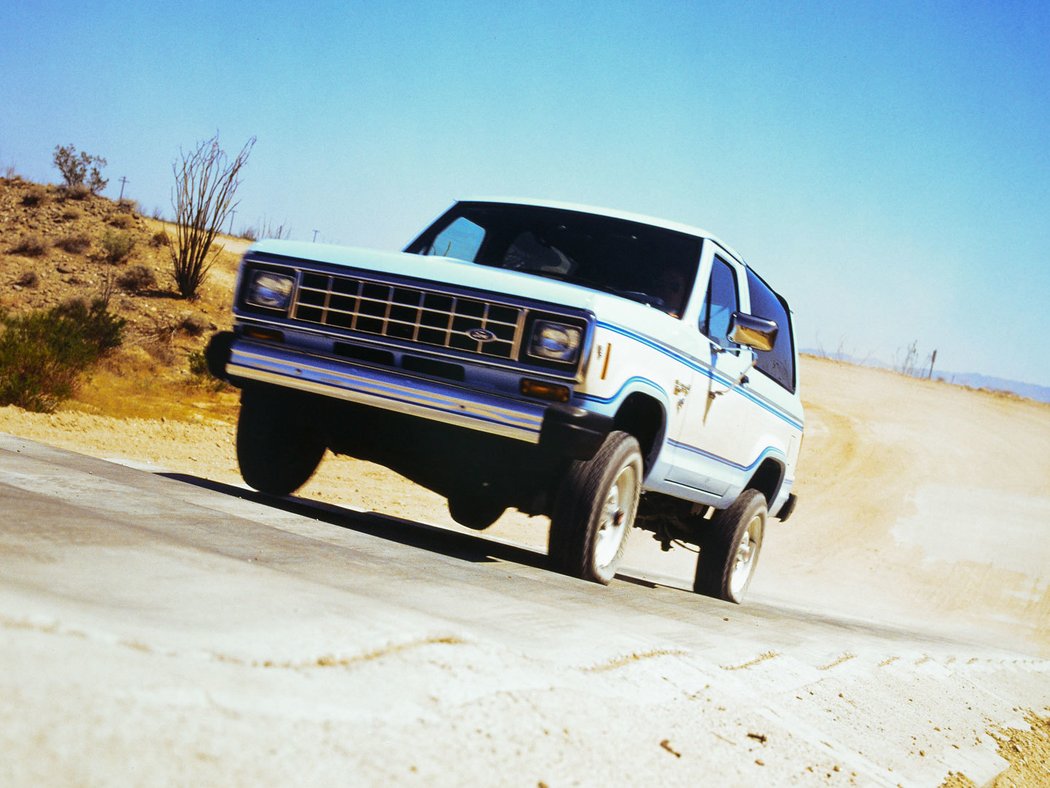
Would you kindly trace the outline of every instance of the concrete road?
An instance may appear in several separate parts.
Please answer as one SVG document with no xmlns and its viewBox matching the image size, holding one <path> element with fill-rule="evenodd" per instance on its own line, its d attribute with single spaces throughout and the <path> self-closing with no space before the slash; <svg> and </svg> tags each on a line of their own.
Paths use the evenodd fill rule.
<svg viewBox="0 0 1050 788">
<path fill-rule="evenodd" d="M 991 647 L 763 604 L 740 608 L 627 577 L 605 588 L 552 574 L 542 554 L 483 538 L 292 498 L 276 501 L 202 479 L 151 474 L 0 434 L 0 753 L 0 785 L 137 782 L 484 784 L 651 783 L 804 784 L 935 785 L 955 770 L 982 784 L 1005 767 L 987 730 L 996 725 L 1023 725 L 1023 711 L 1050 705 L 1050 662 Z"/>
</svg>

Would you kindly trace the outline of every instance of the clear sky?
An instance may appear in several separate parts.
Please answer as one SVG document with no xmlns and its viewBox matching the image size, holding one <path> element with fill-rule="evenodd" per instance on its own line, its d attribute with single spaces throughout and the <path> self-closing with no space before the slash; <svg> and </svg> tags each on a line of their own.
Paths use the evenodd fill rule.
<svg viewBox="0 0 1050 788">
<path fill-rule="evenodd" d="M 0 5 L 0 173 L 8 167 L 33 180 L 58 182 L 50 157 L 57 143 L 107 157 L 108 195 L 116 198 L 124 175 L 127 196 L 170 215 L 171 165 L 179 151 L 218 132 L 225 149 L 235 151 L 251 136 L 259 138 L 245 173 L 234 228 L 284 223 L 297 238 L 396 249 L 458 197 L 515 196 L 566 200 L 644 213 L 704 227 L 723 238 L 789 299 L 796 314 L 799 345 L 893 361 L 913 339 L 923 354 L 938 349 L 938 367 L 1050 385 L 1050 1 L 822 3 L 486 2 L 62 2 L 3 0 Z"/>
</svg>

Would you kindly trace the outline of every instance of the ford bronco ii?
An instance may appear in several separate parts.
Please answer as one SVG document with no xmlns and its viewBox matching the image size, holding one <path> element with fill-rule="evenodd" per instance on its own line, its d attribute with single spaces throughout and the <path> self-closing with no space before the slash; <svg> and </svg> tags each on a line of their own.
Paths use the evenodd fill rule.
<svg viewBox="0 0 1050 788">
<path fill-rule="evenodd" d="M 235 293 L 233 331 L 214 336 L 207 351 L 211 372 L 242 388 L 236 452 L 243 477 L 251 487 L 274 496 L 292 493 L 312 475 L 326 449 L 384 465 L 447 498 L 451 516 L 466 527 L 484 530 L 509 507 L 550 517 L 549 560 L 560 571 L 603 584 L 613 579 L 632 528 L 650 530 L 666 551 L 675 542 L 698 546 L 695 591 L 739 603 L 752 579 L 769 518 L 786 520 L 796 504 L 792 490 L 803 427 L 791 316 L 787 303 L 727 245 L 697 228 L 630 214 L 552 202 L 489 200 L 457 202 L 399 253 L 283 241 L 256 242 L 243 257 Z"/>
</svg>

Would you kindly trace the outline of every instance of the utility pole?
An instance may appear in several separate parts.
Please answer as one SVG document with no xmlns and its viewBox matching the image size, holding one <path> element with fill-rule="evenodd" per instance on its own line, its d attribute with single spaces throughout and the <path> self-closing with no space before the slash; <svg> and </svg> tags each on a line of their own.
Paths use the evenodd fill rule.
<svg viewBox="0 0 1050 788">
<path fill-rule="evenodd" d="M 121 176 L 120 180 L 121 186 L 120 195 L 118 199 L 118 202 L 123 200 L 124 187 L 127 182 L 126 176 Z"/>
<path fill-rule="evenodd" d="M 236 213 L 236 209 L 232 209 L 230 213 L 230 222 L 228 235 L 233 236 L 233 228 L 234 218 Z"/>
<path fill-rule="evenodd" d="M 937 350 L 935 349 L 932 353 L 930 361 L 929 372 L 926 379 L 932 379 L 932 376 L 937 356 Z"/>
<path fill-rule="evenodd" d="M 313 242 L 316 243 L 316 239 L 319 232 L 319 230 L 315 229 L 313 231 Z"/>
</svg>

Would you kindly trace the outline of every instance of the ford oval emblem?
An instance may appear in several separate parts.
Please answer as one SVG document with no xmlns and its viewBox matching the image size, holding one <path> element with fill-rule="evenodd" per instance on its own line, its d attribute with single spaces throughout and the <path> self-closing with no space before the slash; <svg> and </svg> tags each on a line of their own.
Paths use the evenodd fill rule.
<svg viewBox="0 0 1050 788">
<path fill-rule="evenodd" d="M 485 343 L 498 339 L 495 333 L 487 329 L 479 327 L 475 327 L 468 330 L 466 333 L 468 337 L 480 343 Z"/>
</svg>

